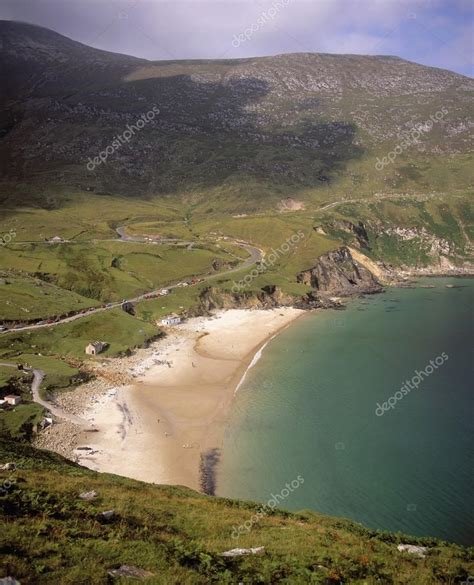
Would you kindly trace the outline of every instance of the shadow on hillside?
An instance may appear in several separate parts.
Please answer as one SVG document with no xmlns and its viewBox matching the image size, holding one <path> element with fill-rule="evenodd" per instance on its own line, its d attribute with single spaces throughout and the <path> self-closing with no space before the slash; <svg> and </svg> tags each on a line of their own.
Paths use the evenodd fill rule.
<svg viewBox="0 0 474 585">
<path fill-rule="evenodd" d="M 47 99 L 36 102 L 22 122 L 0 140 L 0 150 L 9 149 L 11 163 L 6 175 L 27 186 L 34 180 L 35 190 L 25 188 L 24 195 L 16 193 L 14 202 L 4 198 L 6 205 L 40 204 L 49 185 L 58 183 L 98 194 L 106 193 L 144 198 L 164 194 L 181 194 L 191 191 L 207 191 L 231 186 L 238 193 L 244 183 L 257 188 L 264 185 L 267 192 L 282 192 L 286 187 L 296 196 L 298 190 L 326 186 L 342 173 L 348 160 L 361 157 L 363 150 L 355 143 L 356 127 L 348 122 L 320 122 L 320 100 L 307 98 L 283 106 L 280 99 L 273 106 L 267 82 L 259 79 L 245 78 L 216 83 L 198 80 L 187 74 L 126 82 L 95 92 L 81 88 L 54 104 L 53 112 Z M 105 162 L 87 167 L 87 163 L 108 147 L 144 114 L 151 111 L 155 105 L 160 111 L 129 139 L 108 155 Z"/>
</svg>

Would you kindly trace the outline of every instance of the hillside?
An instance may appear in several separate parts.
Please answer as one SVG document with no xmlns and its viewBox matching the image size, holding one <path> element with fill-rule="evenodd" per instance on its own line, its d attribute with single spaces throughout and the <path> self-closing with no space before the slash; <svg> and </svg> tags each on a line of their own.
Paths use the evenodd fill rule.
<svg viewBox="0 0 474 585">
<path fill-rule="evenodd" d="M 421 193 L 454 191 L 472 186 L 472 141 L 470 113 L 474 81 L 457 74 L 416 64 L 392 57 L 318 54 L 293 54 L 238 60 L 152 62 L 93 49 L 51 31 L 32 25 L 1 21 L 0 70 L 6 82 L 1 95 L 0 150 L 4 175 L 2 197 L 7 206 L 33 203 L 47 207 L 58 206 L 69 189 L 147 198 L 172 196 L 175 200 L 203 205 L 203 209 L 254 210 L 276 206 L 281 199 L 290 196 L 312 204 L 342 195 L 349 198 L 381 192 Z M 149 111 L 154 117 L 97 166 L 89 162 Z M 379 171 L 374 166 L 405 139 L 410 141 L 407 147 Z"/>
<path fill-rule="evenodd" d="M 297 584 L 318 583 L 327 585 L 340 583 L 365 584 L 455 585 L 467 579 L 474 570 L 473 557 L 467 549 L 432 539 L 422 539 L 368 530 L 357 524 L 341 519 L 334 519 L 311 512 L 291 513 L 269 509 L 242 537 L 232 538 L 234 531 L 262 509 L 258 504 L 204 496 L 186 488 L 150 485 L 105 474 L 98 474 L 77 466 L 57 456 L 22 446 L 12 446 L 1 441 L 0 446 L 1 461 L 15 461 L 18 469 L 0 472 L 3 482 L 0 500 L 4 523 L 2 533 L 0 577 L 13 576 L 24 585 L 50 583 L 93 585 L 112 582 L 108 573 L 126 565 L 145 571 L 146 583 L 163 585 L 208 583 Z M 254 548 L 264 546 L 263 554 L 231 558 L 222 556 L 223 552 L 236 548 Z M 399 543 L 426 547 L 426 557 L 396 550 Z M 97 496 L 89 501 L 79 498 L 79 493 L 95 491 Z M 113 509 L 113 517 L 106 519 L 101 513 Z M 114 582 L 135 582 L 126 578 Z"/>
</svg>

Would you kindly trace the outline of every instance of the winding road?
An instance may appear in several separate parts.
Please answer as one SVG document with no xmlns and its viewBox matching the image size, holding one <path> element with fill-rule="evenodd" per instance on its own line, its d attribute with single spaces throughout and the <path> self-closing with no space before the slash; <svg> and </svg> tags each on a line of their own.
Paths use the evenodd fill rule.
<svg viewBox="0 0 474 585">
<path fill-rule="evenodd" d="M 141 301 L 149 299 L 149 295 L 158 292 L 154 290 L 135 297 L 120 302 L 110 303 L 104 307 L 93 308 L 59 320 L 51 323 L 34 324 L 10 328 L 4 331 L 0 331 L 0 335 L 12 332 L 18 332 L 56 326 L 60 324 L 71 322 L 75 320 L 101 312 L 113 309 L 121 306 L 123 302 L 135 303 Z M 230 240 L 228 242 L 246 250 L 250 254 L 249 258 L 236 267 L 222 272 L 221 274 L 231 274 L 247 268 L 262 260 L 263 255 L 260 249 L 245 242 Z M 407 198 L 403 195 L 399 194 L 386 194 L 368 198 L 342 199 L 328 203 L 320 207 L 317 211 L 325 211 L 343 204 L 356 203 L 371 202 L 388 199 L 402 199 Z M 105 240 L 108 241 L 120 241 L 132 243 L 150 243 L 149 239 L 144 236 L 131 236 L 126 234 L 126 226 L 119 226 L 115 230 L 119 238 L 114 240 Z M 191 246 L 196 242 L 182 240 L 174 238 L 159 239 L 157 243 L 182 243 Z M 412 200 L 424 199 L 428 198 L 426 194 L 412 195 L 408 198 Z M 159 288 L 166 288 L 170 290 L 176 288 L 178 284 L 164 285 Z M 205 277 L 201 280 L 205 281 L 213 278 L 217 275 L 213 274 Z"/>
<path fill-rule="evenodd" d="M 45 376 L 45 372 L 39 369 L 24 367 L 22 371 L 31 372 L 33 376 L 31 387 L 33 401 L 42 406 L 53 415 L 60 418 L 65 419 L 75 424 L 83 426 L 91 426 L 89 422 L 75 415 L 68 413 L 59 407 L 41 398 L 39 393 L 41 384 Z M 0 367 L 10 367 L 18 370 L 18 364 L 9 362 L 0 362 Z"/>
<path fill-rule="evenodd" d="M 31 386 L 33 401 L 47 409 L 52 415 L 82 426 L 91 426 L 90 423 L 79 417 L 65 411 L 60 407 L 41 398 L 40 393 L 40 388 L 45 376 L 45 372 L 39 369 L 24 367 L 22 371 L 31 372 L 33 375 Z M 74 321 L 78 319 L 115 308 L 120 307 L 124 302 L 135 303 L 140 301 L 149 299 L 149 295 L 158 291 L 150 291 L 141 295 L 120 302 L 110 303 L 105 307 L 93 308 L 77 314 L 49 323 L 27 325 L 13 328 L 0 332 L 2 334 L 52 327 L 57 325 Z M 242 242 L 232 241 L 231 243 L 245 250 L 249 253 L 249 257 L 237 267 L 225 271 L 221 274 L 230 274 L 249 267 L 262 260 L 262 254 L 261 250 L 249 244 Z M 137 243 L 138 242 L 149 243 L 144 237 L 134 236 L 127 236 L 124 227 L 119 227 L 116 231 L 121 241 Z M 18 364 L 9 362 L 0 362 L 0 366 L 18 369 Z M 194 242 L 185 242 L 181 240 L 173 239 L 160 240 L 160 243 L 178 242 L 191 245 Z M 178 283 L 161 287 L 170 290 L 178 287 Z M 215 277 L 217 275 L 212 274 L 201 279 L 205 281 Z"/>
<path fill-rule="evenodd" d="M 135 303 L 140 301 L 149 300 L 149 295 L 154 293 L 163 288 L 170 290 L 178 287 L 178 284 L 162 285 L 160 289 L 149 291 L 141 295 L 118 302 L 109 303 L 104 307 L 92 308 L 62 319 L 49 323 L 34 324 L 15 327 L 0 332 L 0 335 L 12 332 L 18 332 L 51 327 L 61 324 L 67 323 L 98 313 L 116 308 L 121 307 L 123 303 Z M 219 274 L 226 275 L 234 273 L 251 266 L 262 260 L 263 256 L 261 250 L 247 243 L 235 241 L 228 241 L 233 244 L 247 251 L 251 255 L 237 267 L 218 273 L 203 277 L 202 281 L 210 280 Z M 137 243 L 149 243 L 144 237 L 136 236 L 127 236 L 124 227 L 120 227 L 115 230 L 119 236 L 121 241 Z M 167 239 L 159 241 L 161 243 L 178 242 L 186 244 L 194 243 L 176 239 Z"/>
</svg>

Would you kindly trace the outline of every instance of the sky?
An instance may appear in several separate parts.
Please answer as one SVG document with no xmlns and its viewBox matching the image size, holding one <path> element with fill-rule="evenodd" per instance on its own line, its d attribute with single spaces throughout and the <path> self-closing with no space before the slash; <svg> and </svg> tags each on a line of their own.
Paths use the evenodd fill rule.
<svg viewBox="0 0 474 585">
<path fill-rule="evenodd" d="M 313 52 L 393 55 L 427 65 L 449 69 L 470 76 L 474 76 L 474 0 L 167 0 L 0 0 L 0 19 L 17 20 L 45 26 L 71 38 L 100 49 L 132 55 L 152 60 L 238 58 L 300 52 Z"/>
</svg>

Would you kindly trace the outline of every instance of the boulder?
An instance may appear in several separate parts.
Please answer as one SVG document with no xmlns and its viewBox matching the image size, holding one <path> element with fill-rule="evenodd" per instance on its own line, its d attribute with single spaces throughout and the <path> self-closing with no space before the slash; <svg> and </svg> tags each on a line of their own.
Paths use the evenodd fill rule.
<svg viewBox="0 0 474 585">
<path fill-rule="evenodd" d="M 79 498 L 85 500 L 91 500 L 95 499 L 98 495 L 98 493 L 94 491 L 91 491 L 87 492 L 83 492 L 79 494 Z"/>
<path fill-rule="evenodd" d="M 113 510 L 106 510 L 108 511 L 101 512 L 99 515 L 100 519 L 106 520 L 107 521 L 111 521 L 115 516 L 115 511 Z"/>
<path fill-rule="evenodd" d="M 407 552 L 407 553 L 416 555 L 421 558 L 425 558 L 426 554 L 428 550 L 427 547 L 413 545 L 407 544 L 398 544 L 397 549 L 401 552 Z"/>
<path fill-rule="evenodd" d="M 260 555 L 265 553 L 265 547 L 261 546 L 262 547 L 250 548 L 246 549 L 242 548 L 238 548 L 223 552 L 220 556 L 229 557 L 234 557 L 246 555 Z"/>
<path fill-rule="evenodd" d="M 1 466 L 0 465 L 0 470 L 5 471 L 15 471 L 16 469 L 16 464 L 13 462 L 8 462 Z"/>
<path fill-rule="evenodd" d="M 118 577 L 139 578 L 137 579 L 149 577 L 153 575 L 153 573 L 137 567 L 129 565 L 122 565 L 117 569 L 113 569 L 108 571 L 108 575 L 112 577 Z"/>
</svg>

